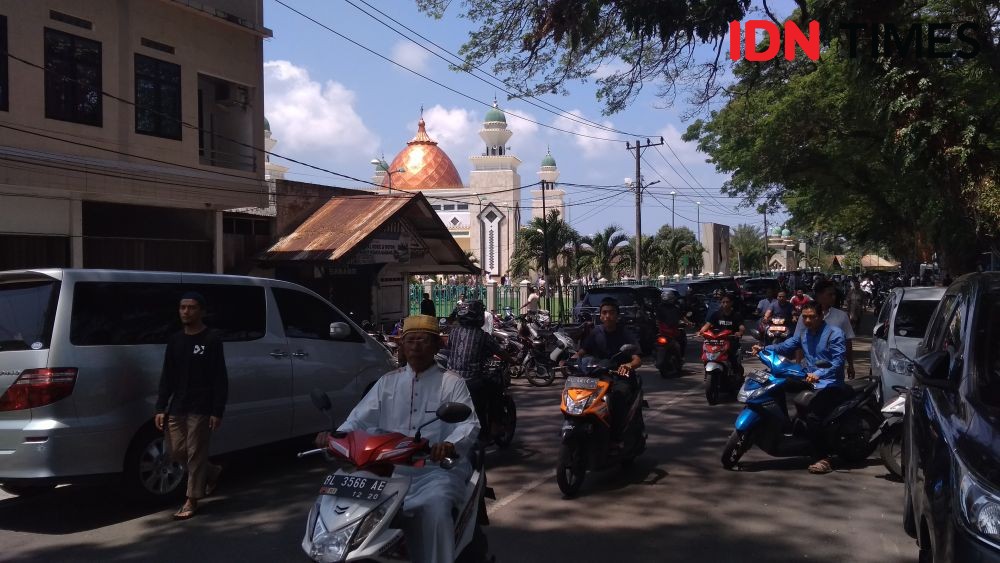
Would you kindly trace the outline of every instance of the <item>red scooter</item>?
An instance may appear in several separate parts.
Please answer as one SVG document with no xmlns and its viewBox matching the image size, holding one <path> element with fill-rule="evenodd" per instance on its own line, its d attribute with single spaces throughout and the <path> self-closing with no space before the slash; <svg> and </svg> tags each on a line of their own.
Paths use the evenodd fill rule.
<svg viewBox="0 0 1000 563">
<path fill-rule="evenodd" d="M 736 369 L 732 369 L 733 363 L 729 360 L 734 352 L 731 340 L 734 335 L 733 331 L 726 329 L 717 332 L 710 329 L 702 333 L 704 340 L 701 358 L 705 372 L 705 388 L 706 398 L 709 405 L 718 404 L 721 393 L 731 393 L 735 395 L 741 387 L 743 382 L 743 370 L 741 365 L 736 364 Z"/>
<path fill-rule="evenodd" d="M 655 358 L 655 366 L 663 378 L 676 377 L 682 374 L 684 360 L 683 353 L 684 337 L 682 327 L 669 327 L 664 323 L 658 322 L 658 334 L 656 339 Z"/>
</svg>

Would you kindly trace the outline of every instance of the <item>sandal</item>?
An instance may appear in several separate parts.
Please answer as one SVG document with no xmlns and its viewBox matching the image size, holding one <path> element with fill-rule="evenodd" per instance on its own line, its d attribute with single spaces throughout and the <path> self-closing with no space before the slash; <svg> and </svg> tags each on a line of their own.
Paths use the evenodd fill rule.
<svg viewBox="0 0 1000 563">
<path fill-rule="evenodd" d="M 219 480 L 222 470 L 221 466 L 214 466 L 215 468 L 213 472 L 214 474 L 207 482 L 205 486 L 205 496 L 211 496 L 217 488 Z"/>
<path fill-rule="evenodd" d="M 190 519 L 195 515 L 197 511 L 197 507 L 186 503 L 186 504 L 173 515 L 173 519 L 177 521 Z"/>
<path fill-rule="evenodd" d="M 808 466 L 809 472 L 813 474 L 826 474 L 832 472 L 833 468 L 831 463 L 829 459 L 822 459 Z"/>
</svg>

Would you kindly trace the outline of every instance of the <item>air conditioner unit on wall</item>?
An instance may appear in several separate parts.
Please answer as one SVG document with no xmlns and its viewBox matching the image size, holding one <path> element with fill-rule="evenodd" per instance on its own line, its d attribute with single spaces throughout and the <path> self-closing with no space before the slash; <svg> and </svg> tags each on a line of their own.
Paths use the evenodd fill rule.
<svg viewBox="0 0 1000 563">
<path fill-rule="evenodd" d="M 234 84 L 221 82 L 216 84 L 215 93 L 215 100 L 218 105 L 229 107 L 233 107 L 237 106 L 245 108 L 249 105 L 249 88 Z"/>
</svg>

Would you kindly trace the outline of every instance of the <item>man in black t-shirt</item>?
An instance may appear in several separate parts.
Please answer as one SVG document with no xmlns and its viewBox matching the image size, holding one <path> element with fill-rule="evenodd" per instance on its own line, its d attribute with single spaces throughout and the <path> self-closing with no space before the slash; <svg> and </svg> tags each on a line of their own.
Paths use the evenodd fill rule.
<svg viewBox="0 0 1000 563">
<path fill-rule="evenodd" d="M 712 313 L 699 331 L 699 335 L 705 337 L 706 331 L 711 330 L 716 331 L 729 330 L 734 334 L 730 337 L 731 345 L 729 356 L 730 362 L 734 369 L 741 370 L 739 358 L 740 350 L 740 340 L 746 331 L 742 315 L 734 309 L 734 301 L 732 295 L 724 294 L 721 299 L 721 307 Z"/>
<path fill-rule="evenodd" d="M 179 309 L 183 330 L 170 338 L 167 343 L 154 420 L 157 429 L 163 432 L 166 427 L 165 440 L 168 451 L 175 462 L 185 464 L 188 472 L 187 499 L 183 507 L 174 514 L 174 519 L 183 520 L 194 516 L 200 499 L 210 494 L 215 488 L 221 468 L 208 462 L 210 434 L 220 427 L 228 397 L 228 376 L 221 339 L 202 322 L 205 308 L 204 296 L 196 292 L 188 292 L 181 299 Z"/>
<path fill-rule="evenodd" d="M 592 356 L 602 360 L 609 359 L 619 352 L 623 345 L 632 344 L 638 350 L 639 346 L 636 337 L 619 324 L 619 306 L 617 301 L 611 298 L 602 300 L 600 307 L 600 324 L 585 338 L 575 356 L 577 358 Z M 633 392 L 634 382 L 615 381 L 609 394 L 612 420 L 611 437 L 614 447 L 620 447 L 624 421 Z M 642 365 L 641 356 L 633 354 L 628 362 L 620 364 L 617 369 L 618 376 L 631 379 L 634 370 Z"/>
</svg>

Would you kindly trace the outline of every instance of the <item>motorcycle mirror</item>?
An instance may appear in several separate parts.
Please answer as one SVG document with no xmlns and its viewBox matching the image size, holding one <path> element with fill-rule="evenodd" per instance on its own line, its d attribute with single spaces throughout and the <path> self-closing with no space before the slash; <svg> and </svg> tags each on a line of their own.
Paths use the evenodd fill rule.
<svg viewBox="0 0 1000 563">
<path fill-rule="evenodd" d="M 436 412 L 437 418 L 447 423 L 457 423 L 467 420 L 471 414 L 472 410 L 470 407 L 462 403 L 454 402 L 450 402 L 440 405 Z"/>
<path fill-rule="evenodd" d="M 638 349 L 634 344 L 625 344 L 620 348 L 619 352 L 625 355 L 633 355 L 637 353 Z"/>
<path fill-rule="evenodd" d="M 832 366 L 831 362 L 830 362 L 826 360 L 820 360 L 816 363 L 816 367 L 826 369 L 824 368 L 828 368 Z"/>
<path fill-rule="evenodd" d="M 332 408 L 332 404 L 327 394 L 318 388 L 314 388 L 310 393 L 310 397 L 315 407 L 322 411 L 327 411 Z"/>
</svg>

